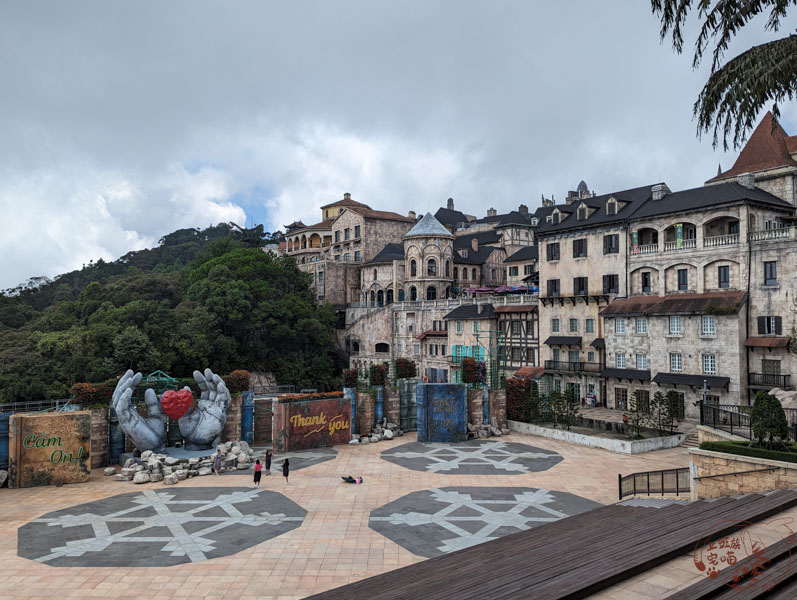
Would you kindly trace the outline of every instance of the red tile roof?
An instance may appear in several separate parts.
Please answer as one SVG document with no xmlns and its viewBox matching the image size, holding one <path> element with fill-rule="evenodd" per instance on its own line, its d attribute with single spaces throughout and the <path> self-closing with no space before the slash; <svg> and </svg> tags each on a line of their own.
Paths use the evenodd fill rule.
<svg viewBox="0 0 797 600">
<path fill-rule="evenodd" d="M 287 235 L 292 236 L 303 231 L 310 230 L 315 230 L 330 229 L 334 219 L 328 219 L 321 222 L 298 229 Z"/>
<path fill-rule="evenodd" d="M 788 346 L 790 341 L 788 337 L 750 337 L 745 342 L 745 347 L 779 348 Z"/>
<path fill-rule="evenodd" d="M 639 296 L 615 299 L 598 314 L 605 317 L 620 316 L 618 317 L 633 316 L 677 314 L 723 314 L 736 313 L 744 303 L 747 295 L 745 291 L 734 291 L 730 292 L 712 292 L 701 294 L 671 294 L 663 296 Z"/>
<path fill-rule="evenodd" d="M 546 370 L 542 367 L 536 367 L 526 366 L 518 369 L 515 373 L 515 377 L 539 378 L 543 376 Z"/>
<path fill-rule="evenodd" d="M 325 205 L 321 207 L 322 209 L 327 208 L 340 206 L 349 207 L 362 207 L 367 209 L 371 209 L 368 205 L 358 202 L 350 198 L 345 198 L 330 204 Z"/>
<path fill-rule="evenodd" d="M 423 340 L 425 337 L 429 337 L 433 336 L 438 337 L 447 337 L 448 333 L 446 330 L 431 330 L 420 334 L 418 337 L 419 340 Z"/>
<path fill-rule="evenodd" d="M 707 181 L 706 183 L 714 182 L 737 176 L 744 173 L 751 173 L 786 166 L 792 166 L 797 167 L 797 162 L 791 157 L 790 152 L 797 152 L 797 136 L 789 137 L 770 112 L 767 113 L 752 134 L 742 150 L 732 168 Z"/>
</svg>

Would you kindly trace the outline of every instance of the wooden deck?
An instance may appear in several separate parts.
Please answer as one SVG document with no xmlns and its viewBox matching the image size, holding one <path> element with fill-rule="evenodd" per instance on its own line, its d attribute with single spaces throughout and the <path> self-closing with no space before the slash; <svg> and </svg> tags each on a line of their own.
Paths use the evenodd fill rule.
<svg viewBox="0 0 797 600">
<path fill-rule="evenodd" d="M 514 599 L 531 597 L 538 599 L 582 598 L 692 551 L 697 543 L 710 533 L 718 537 L 739 529 L 734 523 L 760 521 L 797 505 L 797 491 L 790 490 L 732 498 L 669 505 L 661 508 L 621 505 L 611 505 L 376 576 L 312 596 L 316 600 L 335 600 L 412 598 L 418 600 Z M 678 599 L 714 597 L 715 589 L 709 595 L 677 596 Z"/>
</svg>

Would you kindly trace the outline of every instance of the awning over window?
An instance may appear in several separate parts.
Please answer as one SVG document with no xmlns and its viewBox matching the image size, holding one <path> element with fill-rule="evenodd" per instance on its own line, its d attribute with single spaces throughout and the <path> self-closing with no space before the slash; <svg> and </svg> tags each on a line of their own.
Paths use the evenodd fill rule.
<svg viewBox="0 0 797 600">
<path fill-rule="evenodd" d="M 723 377 L 703 375 L 680 374 L 672 373 L 659 373 L 653 378 L 653 382 L 662 385 L 683 385 L 693 387 L 702 387 L 705 381 L 707 388 L 727 388 L 730 381 L 730 377 Z"/>
<path fill-rule="evenodd" d="M 750 337 L 745 342 L 746 347 L 778 348 L 784 348 L 788 346 L 790 341 L 788 337 Z"/>
<path fill-rule="evenodd" d="M 536 379 L 543 376 L 546 370 L 542 367 L 525 366 L 518 369 L 515 373 L 515 377 L 530 378 Z"/>
<path fill-rule="evenodd" d="M 643 381 L 650 381 L 651 377 L 651 372 L 647 370 L 625 369 L 617 368 L 606 368 L 601 373 L 602 377 L 632 380 Z"/>
<path fill-rule="evenodd" d="M 578 336 L 549 336 L 544 343 L 545 345 L 552 346 L 558 345 L 571 346 L 580 346 L 581 344 L 582 338 Z"/>
<path fill-rule="evenodd" d="M 597 338 L 591 342 L 590 346 L 595 348 L 597 349 L 601 349 L 605 348 L 605 342 L 604 338 Z"/>
</svg>

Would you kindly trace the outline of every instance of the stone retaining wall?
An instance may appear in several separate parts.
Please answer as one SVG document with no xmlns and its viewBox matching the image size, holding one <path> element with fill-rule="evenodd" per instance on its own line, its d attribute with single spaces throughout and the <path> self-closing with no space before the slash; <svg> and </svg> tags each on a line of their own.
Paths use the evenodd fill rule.
<svg viewBox="0 0 797 600">
<path fill-rule="evenodd" d="M 482 395 L 483 393 L 481 389 L 467 389 L 467 414 L 468 422 L 474 425 L 481 424 L 483 420 Z"/>
<path fill-rule="evenodd" d="M 747 441 L 746 438 L 731 434 L 723 431 L 700 425 L 698 425 L 697 428 L 699 442 L 724 441 Z"/>
<path fill-rule="evenodd" d="M 499 428 L 507 428 L 506 407 L 506 391 L 503 389 L 489 390 L 490 418 L 495 417 Z"/>
<path fill-rule="evenodd" d="M 358 434 L 365 434 L 370 432 L 375 423 L 375 413 L 376 393 L 362 392 L 358 392 L 356 404 L 357 410 L 356 420 L 357 426 L 356 430 Z"/>
<path fill-rule="evenodd" d="M 693 478 L 719 475 L 723 476 L 706 479 L 693 479 L 692 492 L 692 499 L 703 499 L 757 492 L 757 493 L 779 489 L 788 489 L 797 488 L 797 463 L 786 462 L 697 449 L 689 449 L 690 465 Z"/>
<path fill-rule="evenodd" d="M 231 395 L 231 403 L 227 411 L 227 418 L 222 433 L 222 442 L 237 441 L 241 439 L 242 396 L 240 392 Z"/>
<path fill-rule="evenodd" d="M 671 436 L 652 438 L 641 440 L 620 440 L 587 435 L 561 429 L 543 427 L 539 425 L 520 422 L 509 420 L 508 425 L 510 430 L 526 434 L 535 435 L 574 444 L 603 449 L 618 453 L 629 454 L 638 454 L 662 449 L 678 447 L 685 439 L 687 434 L 679 434 Z"/>
</svg>

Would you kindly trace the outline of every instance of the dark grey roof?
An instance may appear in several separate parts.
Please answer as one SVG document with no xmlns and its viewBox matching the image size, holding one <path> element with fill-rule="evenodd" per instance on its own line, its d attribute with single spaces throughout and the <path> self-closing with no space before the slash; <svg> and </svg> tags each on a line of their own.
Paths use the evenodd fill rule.
<svg viewBox="0 0 797 600">
<path fill-rule="evenodd" d="M 391 262 L 394 260 L 400 260 L 404 258 L 404 249 L 402 244 L 393 243 L 389 243 L 372 259 L 366 264 Z"/>
<path fill-rule="evenodd" d="M 427 212 L 408 233 L 403 236 L 404 238 L 415 237 L 443 237 L 452 238 L 454 237 L 431 213 Z"/>
<path fill-rule="evenodd" d="M 480 319 L 489 319 L 493 317 L 494 313 L 494 307 L 490 304 L 466 304 L 458 307 L 443 317 L 446 320 L 457 320 Z"/>
<path fill-rule="evenodd" d="M 577 229 L 622 222 L 628 220 L 638 212 L 640 208 L 651 196 L 653 184 L 615 192 L 608 194 L 577 200 L 570 205 L 557 205 L 556 207 L 563 213 L 558 224 L 550 223 L 541 220 L 537 229 L 537 235 L 542 235 Z M 583 201 L 587 206 L 597 209 L 584 220 L 577 220 L 577 208 Z M 612 196 L 623 204 L 614 215 L 606 215 L 606 203 Z"/>
<path fill-rule="evenodd" d="M 489 230 L 476 233 L 458 236 L 455 238 L 453 248 L 456 250 L 464 248 L 471 248 L 474 237 L 478 242 L 479 247 L 486 245 L 501 243 L 502 235 L 494 230 Z"/>
<path fill-rule="evenodd" d="M 461 223 L 467 223 L 468 221 L 467 217 L 460 211 L 450 209 L 442 207 L 437 210 L 434 216 L 441 223 L 446 226 L 455 227 Z"/>
<path fill-rule="evenodd" d="M 710 207 L 733 203 L 746 202 L 761 203 L 791 211 L 795 208 L 790 204 L 759 188 L 751 189 L 734 182 L 703 186 L 686 190 L 669 193 L 659 200 L 651 199 L 632 215 L 634 220 L 670 213 L 701 210 Z"/>
<path fill-rule="evenodd" d="M 727 388 L 729 384 L 730 378 L 728 377 L 669 373 L 658 373 L 652 381 L 660 385 L 664 384 L 677 385 L 685 385 L 693 387 L 702 387 L 705 380 L 707 388 Z"/>
<path fill-rule="evenodd" d="M 606 377 L 620 379 L 625 379 L 643 381 L 650 381 L 651 377 L 650 370 L 625 369 L 615 368 L 607 368 L 600 372 L 602 377 Z"/>
<path fill-rule="evenodd" d="M 599 349 L 605 348 L 605 339 L 603 338 L 595 338 L 590 344 L 590 346 Z"/>
<path fill-rule="evenodd" d="M 479 265 L 483 265 L 489 258 L 492 252 L 502 250 L 499 248 L 488 246 L 484 246 L 475 251 L 471 248 L 467 248 L 467 257 L 462 257 L 456 250 L 454 253 L 453 258 L 454 264 Z"/>
<path fill-rule="evenodd" d="M 500 215 L 501 219 L 494 226 L 498 228 L 512 225 L 531 226 L 531 215 L 527 213 L 521 213 L 518 211 L 512 211 L 504 215 Z"/>
<path fill-rule="evenodd" d="M 538 245 L 528 246 L 522 248 L 507 258 L 504 262 L 521 262 L 533 260 L 538 260 Z"/>
<path fill-rule="evenodd" d="M 550 346 L 558 345 L 579 346 L 581 345 L 582 338 L 579 336 L 551 336 L 545 340 L 544 344 Z"/>
</svg>

